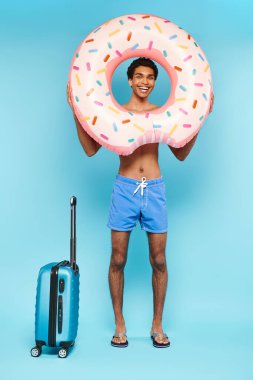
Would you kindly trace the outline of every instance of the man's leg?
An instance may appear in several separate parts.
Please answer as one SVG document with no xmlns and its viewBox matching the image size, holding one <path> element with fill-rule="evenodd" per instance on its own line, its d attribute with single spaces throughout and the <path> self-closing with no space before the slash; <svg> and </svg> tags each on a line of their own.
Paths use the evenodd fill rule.
<svg viewBox="0 0 253 380">
<path fill-rule="evenodd" d="M 165 298 L 168 278 L 166 260 L 165 251 L 166 245 L 167 233 L 152 233 L 148 232 L 149 249 L 149 253 L 150 261 L 153 271 L 152 275 L 153 297 L 154 312 L 152 324 L 152 327 L 155 332 L 161 333 L 163 332 L 162 325 L 162 317 Z M 156 337 L 156 341 L 160 343 L 167 343 L 169 338 L 162 338 Z"/>
<path fill-rule="evenodd" d="M 112 251 L 110 264 L 109 271 L 109 282 L 110 290 L 115 317 L 116 330 L 119 334 L 125 331 L 125 323 L 122 311 L 123 303 L 124 274 L 124 269 L 126 262 L 127 258 L 128 242 L 129 244 L 130 231 L 121 231 L 111 230 Z M 112 340 L 116 343 L 125 342 L 127 338 L 124 337 L 120 338 L 115 338 Z"/>
</svg>

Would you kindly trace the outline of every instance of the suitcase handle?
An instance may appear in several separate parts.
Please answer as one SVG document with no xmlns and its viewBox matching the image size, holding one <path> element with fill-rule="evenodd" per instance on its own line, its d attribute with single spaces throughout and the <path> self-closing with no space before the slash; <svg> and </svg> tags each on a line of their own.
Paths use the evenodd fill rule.
<svg viewBox="0 0 253 380">
<path fill-rule="evenodd" d="M 76 206 L 77 200 L 78 199 L 74 196 L 72 196 L 70 200 L 71 207 L 72 205 L 75 206 Z"/>
<path fill-rule="evenodd" d="M 70 264 L 74 271 L 76 271 L 77 267 L 76 269 L 76 210 L 77 198 L 74 196 L 72 196 L 70 200 L 71 210 L 71 221 L 70 240 Z"/>
</svg>

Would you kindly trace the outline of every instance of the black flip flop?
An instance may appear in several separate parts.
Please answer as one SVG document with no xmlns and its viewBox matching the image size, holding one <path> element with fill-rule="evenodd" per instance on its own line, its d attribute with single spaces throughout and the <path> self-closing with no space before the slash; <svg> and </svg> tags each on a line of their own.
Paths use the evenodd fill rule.
<svg viewBox="0 0 253 380">
<path fill-rule="evenodd" d="M 128 346 L 128 341 L 122 342 L 118 343 L 113 341 L 114 340 L 111 340 L 111 344 L 113 347 L 124 348 Z M 113 337 L 114 338 L 119 338 L 126 337 L 126 332 L 120 333 L 119 334 L 116 330 L 115 333 Z"/>
<path fill-rule="evenodd" d="M 163 338 L 161 339 L 166 338 L 168 338 L 167 334 L 163 333 L 159 333 L 155 332 L 151 329 L 150 335 L 153 342 L 153 346 L 157 348 L 165 348 L 170 346 L 170 342 L 169 339 L 167 343 L 161 343 L 157 342 L 155 338 L 158 337 Z"/>
</svg>

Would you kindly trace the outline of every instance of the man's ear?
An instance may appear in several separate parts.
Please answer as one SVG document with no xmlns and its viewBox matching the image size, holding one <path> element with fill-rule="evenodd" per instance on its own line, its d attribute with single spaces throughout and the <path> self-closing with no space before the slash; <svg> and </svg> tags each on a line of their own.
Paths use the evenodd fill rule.
<svg viewBox="0 0 253 380">
<path fill-rule="evenodd" d="M 132 87 L 132 79 L 129 79 L 128 82 L 130 87 Z"/>
</svg>

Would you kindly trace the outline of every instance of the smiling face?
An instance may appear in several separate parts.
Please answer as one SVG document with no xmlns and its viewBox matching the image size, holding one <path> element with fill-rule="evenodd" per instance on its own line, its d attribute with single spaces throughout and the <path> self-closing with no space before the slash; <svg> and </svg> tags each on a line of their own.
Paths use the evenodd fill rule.
<svg viewBox="0 0 253 380">
<path fill-rule="evenodd" d="M 134 94 L 141 98 L 147 98 L 152 91 L 155 85 L 155 78 L 154 71 L 152 68 L 144 66 L 137 66 L 134 71 L 133 78 L 129 79 L 129 83 L 133 90 Z"/>
</svg>

